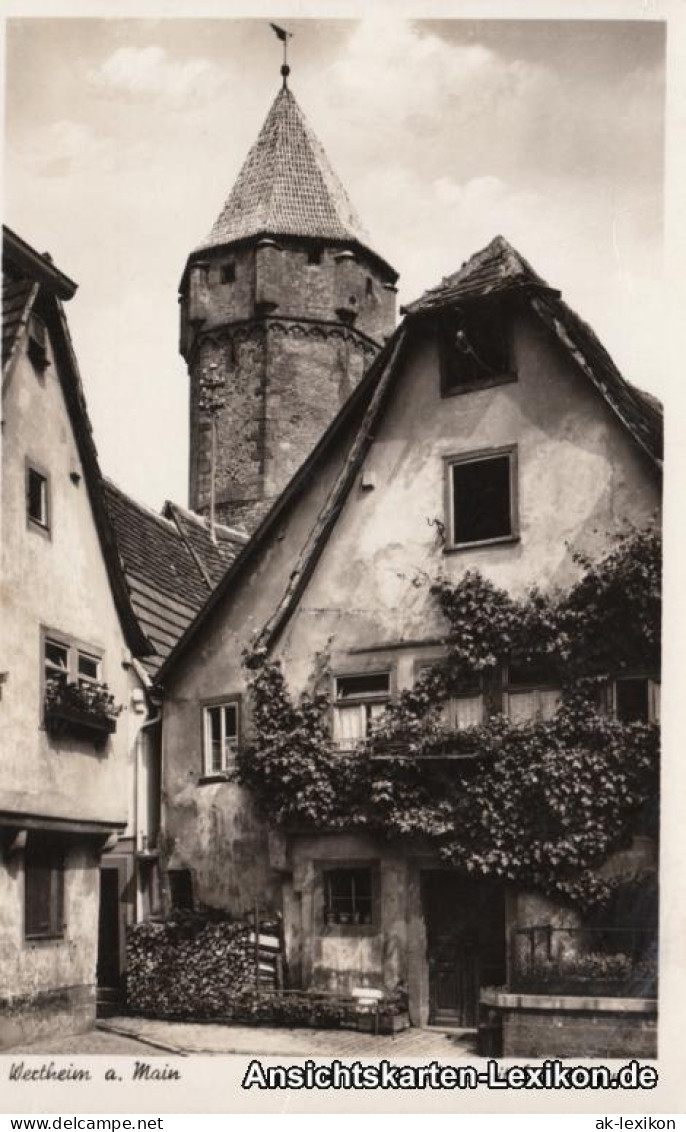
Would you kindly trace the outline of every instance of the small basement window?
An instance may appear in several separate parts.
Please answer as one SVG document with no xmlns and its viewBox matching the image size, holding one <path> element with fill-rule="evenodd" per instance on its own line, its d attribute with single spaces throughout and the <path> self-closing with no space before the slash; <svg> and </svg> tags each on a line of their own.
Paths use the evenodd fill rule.
<svg viewBox="0 0 686 1132">
<path fill-rule="evenodd" d="M 335 677 L 334 702 L 333 713 L 333 735 L 335 744 L 342 749 L 351 749 L 359 745 L 371 734 L 376 720 L 383 714 L 390 699 L 390 673 L 387 671 Z"/>
<path fill-rule="evenodd" d="M 449 545 L 455 547 L 509 540 L 516 537 L 515 489 L 516 455 L 515 448 L 486 454 L 475 454 L 448 460 L 448 528 L 450 535 Z"/>
<path fill-rule="evenodd" d="M 325 918 L 326 924 L 347 925 L 368 925 L 372 923 L 372 871 L 368 868 L 338 868 L 324 871 Z"/>
<path fill-rule="evenodd" d="M 236 269 L 234 261 L 230 261 L 221 265 L 220 270 L 220 282 L 223 284 L 230 284 L 235 282 L 236 276 Z"/>
<path fill-rule="evenodd" d="M 47 476 L 32 466 L 27 464 L 26 494 L 27 504 L 27 519 L 44 530 L 49 530 L 49 499 L 48 480 Z"/>
<path fill-rule="evenodd" d="M 510 338 L 502 299 L 491 298 L 473 302 L 448 312 L 443 318 L 439 333 L 441 392 L 445 396 L 513 380 Z"/>
<path fill-rule="evenodd" d="M 25 939 L 42 939 L 61 938 L 64 933 L 63 915 L 64 903 L 64 851 L 53 841 L 30 832 L 25 855 L 24 914 Z"/>
<path fill-rule="evenodd" d="M 204 772 L 207 776 L 225 773 L 233 767 L 239 738 L 239 703 L 234 700 L 204 707 Z"/>
</svg>

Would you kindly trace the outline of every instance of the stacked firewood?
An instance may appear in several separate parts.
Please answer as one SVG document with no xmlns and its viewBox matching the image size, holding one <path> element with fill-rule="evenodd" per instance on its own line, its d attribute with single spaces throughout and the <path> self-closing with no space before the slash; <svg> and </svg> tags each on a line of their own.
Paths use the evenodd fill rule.
<svg viewBox="0 0 686 1132">
<path fill-rule="evenodd" d="M 249 924 L 188 918 L 174 921 L 133 925 L 127 933 L 127 1007 L 131 1013 L 164 1018 L 233 1018 L 240 1010 L 239 1003 L 256 987 L 255 936 Z"/>
</svg>

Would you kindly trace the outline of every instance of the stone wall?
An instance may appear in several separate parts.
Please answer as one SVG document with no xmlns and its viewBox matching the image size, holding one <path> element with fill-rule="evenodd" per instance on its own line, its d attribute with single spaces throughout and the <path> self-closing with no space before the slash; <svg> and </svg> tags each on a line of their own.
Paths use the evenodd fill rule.
<svg viewBox="0 0 686 1132">
<path fill-rule="evenodd" d="M 193 508 L 205 514 L 209 508 L 211 436 L 210 422 L 198 412 L 200 374 L 215 364 L 217 375 L 223 377 L 223 408 L 217 418 L 217 469 L 215 482 L 217 517 L 230 525 L 251 524 L 256 511 L 278 495 L 307 456 L 361 378 L 377 351 L 369 340 L 342 326 L 269 319 L 215 332 L 203 338 L 191 374 L 191 428 L 190 501 Z"/>
<path fill-rule="evenodd" d="M 653 1058 L 657 1056 L 657 1005 L 654 1000 L 632 999 L 554 997 L 543 995 L 517 995 L 486 991 L 481 999 L 489 1005 L 497 1007 L 502 1017 L 503 1033 L 503 1057 L 613 1058 Z"/>
</svg>

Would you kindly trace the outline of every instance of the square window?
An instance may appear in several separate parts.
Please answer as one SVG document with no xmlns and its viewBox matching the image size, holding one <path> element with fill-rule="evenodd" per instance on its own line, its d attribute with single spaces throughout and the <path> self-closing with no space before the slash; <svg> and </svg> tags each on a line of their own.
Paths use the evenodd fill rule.
<svg viewBox="0 0 686 1132">
<path fill-rule="evenodd" d="M 462 730 L 482 724 L 484 720 L 484 702 L 482 693 L 471 695 L 452 695 L 447 702 L 445 714 L 448 726 L 453 730 Z"/>
<path fill-rule="evenodd" d="M 27 500 L 27 515 L 29 520 L 45 530 L 49 529 L 48 480 L 46 476 L 30 465 L 27 468 L 27 482 L 26 486 Z"/>
<path fill-rule="evenodd" d="M 25 921 L 25 935 L 26 939 L 57 938 L 63 936 L 64 874 L 64 851 L 54 842 L 30 833 L 25 854 L 24 899 Z"/>
<path fill-rule="evenodd" d="M 235 282 L 236 276 L 235 262 L 231 261 L 220 266 L 220 282 L 223 284 L 229 284 Z"/>
<path fill-rule="evenodd" d="M 623 723 L 640 722 L 655 722 L 660 720 L 660 686 L 658 682 L 645 677 L 628 677 L 616 680 L 614 686 L 614 712 L 616 719 Z"/>
<path fill-rule="evenodd" d="M 338 868 L 323 871 L 325 920 L 327 924 L 346 925 L 371 925 L 373 905 L 372 898 L 372 870 L 368 868 Z"/>
<path fill-rule="evenodd" d="M 514 503 L 515 451 L 511 449 L 480 457 L 472 456 L 448 461 L 448 481 L 450 545 L 456 547 L 511 539 L 516 536 L 516 520 Z"/>
<path fill-rule="evenodd" d="M 445 396 L 489 386 L 513 379 L 510 336 L 504 305 L 501 299 L 492 297 L 465 305 L 446 314 L 441 323 L 439 334 L 441 393 Z"/>
<path fill-rule="evenodd" d="M 506 702 L 507 714 L 513 723 L 526 723 L 537 720 L 547 721 L 554 717 L 562 703 L 562 691 L 557 685 L 557 676 L 542 662 L 527 663 L 513 659 L 508 666 L 506 693 Z"/>
<path fill-rule="evenodd" d="M 224 773 L 234 766 L 239 737 L 239 704 L 236 700 L 224 703 L 216 704 L 204 708 L 204 774 L 210 776 Z"/>
<path fill-rule="evenodd" d="M 390 672 L 382 672 L 335 677 L 335 702 L 333 712 L 333 735 L 335 744 L 341 749 L 353 749 L 371 735 L 376 721 L 382 716 L 390 699 Z"/>
<path fill-rule="evenodd" d="M 320 246 L 313 246 L 308 249 L 307 254 L 307 265 L 320 265 L 322 258 L 322 250 Z"/>
</svg>

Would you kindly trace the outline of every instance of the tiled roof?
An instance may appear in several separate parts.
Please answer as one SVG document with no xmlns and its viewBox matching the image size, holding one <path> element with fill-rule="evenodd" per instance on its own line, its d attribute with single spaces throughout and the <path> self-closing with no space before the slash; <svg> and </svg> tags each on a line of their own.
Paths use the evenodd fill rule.
<svg viewBox="0 0 686 1132">
<path fill-rule="evenodd" d="M 205 249 L 260 235 L 281 236 L 288 235 L 355 242 L 369 248 L 369 238 L 339 179 L 332 169 L 322 146 L 312 131 L 290 90 L 285 86 L 276 97 L 257 139 L 245 161 L 234 186 L 208 238 L 200 247 Z"/>
<path fill-rule="evenodd" d="M 6 267 L 3 271 L 2 296 L 2 362 L 3 368 L 12 352 L 25 316 L 34 285 L 32 281 L 23 276 L 15 277 L 7 272 Z"/>
<path fill-rule="evenodd" d="M 623 377 L 590 326 L 581 319 L 502 236 L 497 236 L 488 246 L 469 259 L 458 271 L 427 292 L 418 300 L 405 308 L 406 314 L 414 316 L 428 316 L 459 303 L 486 297 L 497 292 L 520 290 L 527 295 L 533 309 L 555 335 L 580 368 L 591 381 L 640 446 L 658 463 L 662 458 L 662 407 L 656 399 L 635 387 Z"/>
<path fill-rule="evenodd" d="M 41 254 L 8 227 L 3 224 L 3 315 L 2 352 L 3 376 L 12 371 L 13 361 L 25 347 L 22 331 L 35 308 L 39 311 L 52 343 L 56 375 L 59 380 L 82 466 L 96 531 L 99 539 L 112 594 L 126 642 L 136 656 L 148 655 L 151 647 L 134 612 L 125 578 L 115 550 L 114 534 L 104 500 L 101 474 L 84 392 L 62 302 L 74 296 L 78 286 L 55 266 L 49 256 Z"/>
<path fill-rule="evenodd" d="M 501 236 L 497 236 L 483 249 L 475 254 L 455 273 L 443 279 L 441 283 L 430 289 L 419 299 L 403 308 L 403 313 L 411 314 L 430 313 L 447 307 L 459 301 L 481 297 L 520 285 L 536 285 L 544 288 L 548 286 L 519 253 Z"/>
<path fill-rule="evenodd" d="M 216 527 L 217 544 L 212 541 L 209 529 L 201 518 L 175 504 L 166 503 L 163 514 L 158 514 L 133 500 L 109 480 L 104 480 L 104 488 L 108 509 L 115 531 L 118 549 L 131 597 L 132 604 L 144 632 L 155 648 L 155 655 L 144 659 L 145 668 L 153 675 L 207 599 L 229 565 L 247 539 L 243 534 L 220 526 Z"/>
</svg>

